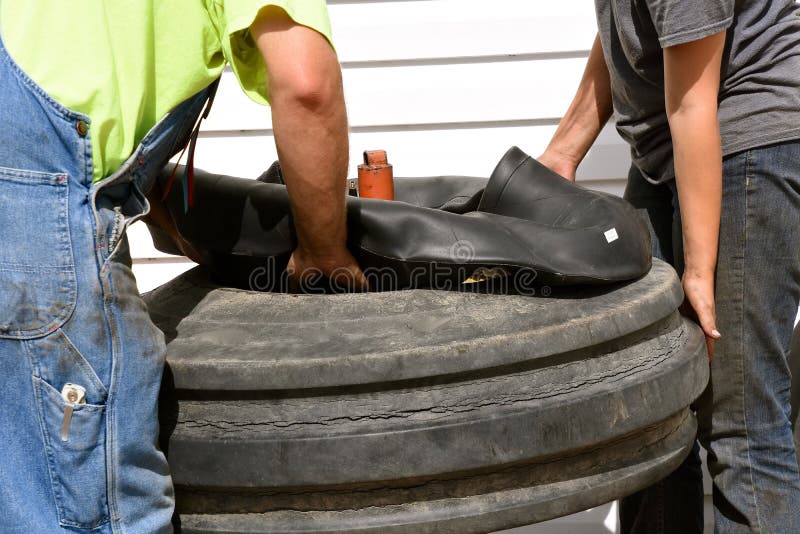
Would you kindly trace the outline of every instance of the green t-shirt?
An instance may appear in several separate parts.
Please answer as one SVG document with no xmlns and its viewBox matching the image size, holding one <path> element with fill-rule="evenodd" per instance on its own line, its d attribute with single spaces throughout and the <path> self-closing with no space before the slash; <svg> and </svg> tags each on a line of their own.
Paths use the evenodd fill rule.
<svg viewBox="0 0 800 534">
<path fill-rule="evenodd" d="M 0 1 L 0 32 L 10 55 L 30 77 L 63 106 L 90 116 L 94 182 L 110 175 L 126 160 L 149 130 L 172 108 L 208 85 L 220 75 L 226 63 L 230 64 L 245 93 L 258 103 L 266 104 L 266 74 L 263 60 L 248 31 L 259 11 L 267 5 L 281 6 L 297 23 L 313 28 L 330 40 L 330 26 L 325 0 L 75 0 L 54 2 L 46 0 Z"/>
</svg>

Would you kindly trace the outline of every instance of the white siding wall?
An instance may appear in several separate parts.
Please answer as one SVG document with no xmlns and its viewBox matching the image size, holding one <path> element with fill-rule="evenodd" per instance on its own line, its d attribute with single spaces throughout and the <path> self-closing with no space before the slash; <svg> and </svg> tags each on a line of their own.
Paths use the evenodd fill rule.
<svg viewBox="0 0 800 534">
<path fill-rule="evenodd" d="M 547 1 L 541 0 L 385 0 L 329 0 L 329 4 L 339 56 L 342 63 L 352 136 L 351 176 L 355 176 L 361 152 L 366 149 L 387 149 L 397 176 L 431 176 L 445 174 L 488 176 L 506 149 L 515 144 L 535 157 L 543 150 L 575 91 L 596 30 L 592 0 Z M 215 106 L 204 127 L 196 156 L 196 166 L 210 171 L 255 178 L 276 159 L 269 110 L 253 104 L 239 90 L 233 74 L 225 72 Z M 629 163 L 628 151 L 613 129 L 606 129 L 579 171 L 579 180 L 588 186 L 620 194 Z M 142 290 L 151 289 L 193 265 L 185 259 L 167 256 L 154 250 L 147 231 L 140 222 L 129 231 L 135 270 Z M 604 533 L 616 531 L 616 508 L 611 504 L 585 513 L 517 531 L 528 533 Z"/>
</svg>

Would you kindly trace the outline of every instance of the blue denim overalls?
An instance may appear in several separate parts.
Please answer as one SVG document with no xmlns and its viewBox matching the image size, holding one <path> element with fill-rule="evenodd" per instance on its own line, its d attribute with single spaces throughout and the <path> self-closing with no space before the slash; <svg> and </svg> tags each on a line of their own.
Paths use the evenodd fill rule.
<svg viewBox="0 0 800 534">
<path fill-rule="evenodd" d="M 0 38 L 0 310 L 0 436 L 0 532 L 30 534 L 68 532 L 147 534 L 170 532 L 174 501 L 168 464 L 158 446 L 157 401 L 165 355 L 163 336 L 150 320 L 132 274 L 124 229 L 149 210 L 145 194 L 163 165 L 186 142 L 209 95 L 209 88 L 178 106 L 151 130 L 128 161 L 111 177 L 92 185 L 92 149 L 88 133 L 89 119 L 58 104 L 20 70 L 8 54 Z"/>
</svg>

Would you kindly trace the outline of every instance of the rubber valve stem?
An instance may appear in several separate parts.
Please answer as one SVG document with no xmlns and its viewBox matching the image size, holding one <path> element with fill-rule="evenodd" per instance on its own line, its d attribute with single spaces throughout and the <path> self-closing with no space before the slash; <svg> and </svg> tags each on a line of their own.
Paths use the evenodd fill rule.
<svg viewBox="0 0 800 534">
<path fill-rule="evenodd" d="M 364 151 L 364 164 L 358 166 L 358 191 L 360 197 L 387 200 L 394 200 L 393 167 L 389 164 L 386 151 L 382 150 Z"/>
</svg>

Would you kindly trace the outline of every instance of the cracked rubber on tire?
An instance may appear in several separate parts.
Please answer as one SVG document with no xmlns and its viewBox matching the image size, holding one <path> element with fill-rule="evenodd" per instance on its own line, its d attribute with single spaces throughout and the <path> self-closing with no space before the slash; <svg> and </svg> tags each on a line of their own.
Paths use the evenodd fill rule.
<svg viewBox="0 0 800 534">
<path fill-rule="evenodd" d="M 678 279 L 670 267 L 655 260 L 651 272 L 637 282 L 605 288 L 560 289 L 548 297 L 425 291 L 305 296 L 249 292 L 216 286 L 199 267 L 146 295 L 152 318 L 168 337 L 168 364 L 162 398 L 162 433 L 176 487 L 178 508 L 184 533 L 437 532 L 490 532 L 565 515 L 629 494 L 666 475 L 684 459 L 694 440 L 695 422 L 689 408 L 709 379 L 704 338 L 700 329 L 677 314 L 682 295 Z"/>
</svg>

